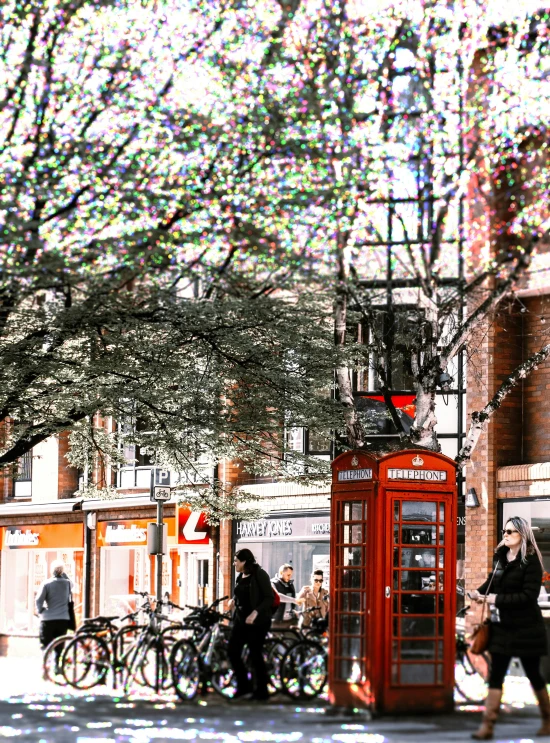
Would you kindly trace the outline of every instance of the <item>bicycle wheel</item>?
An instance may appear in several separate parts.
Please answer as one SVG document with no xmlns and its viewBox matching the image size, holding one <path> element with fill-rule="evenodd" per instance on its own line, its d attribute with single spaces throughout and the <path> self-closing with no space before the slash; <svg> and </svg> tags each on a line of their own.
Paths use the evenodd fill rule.
<svg viewBox="0 0 550 743">
<path fill-rule="evenodd" d="M 486 681 L 488 676 L 489 666 L 489 659 L 485 654 L 480 656 L 473 656 L 465 650 L 462 652 L 457 652 L 455 667 L 455 689 L 462 701 L 468 704 L 473 704 L 478 705 L 483 703 L 486 695 Z"/>
<path fill-rule="evenodd" d="M 145 685 L 157 692 L 168 689 L 172 686 L 172 679 L 170 669 L 170 653 L 173 647 L 174 643 L 161 636 L 151 638 L 142 655 L 140 665 L 139 673 Z"/>
<path fill-rule="evenodd" d="M 313 698 L 321 693 L 327 681 L 327 675 L 326 650 L 318 643 L 308 640 L 303 640 L 292 646 L 284 655 L 281 666 L 281 679 L 282 689 L 286 694 L 295 699 Z"/>
<path fill-rule="evenodd" d="M 197 649 L 188 641 L 183 639 L 176 642 L 173 646 L 170 655 L 170 660 L 171 680 L 175 691 L 178 697 L 183 701 L 188 701 L 192 699 L 196 696 L 200 682 L 200 664 Z"/>
<path fill-rule="evenodd" d="M 63 686 L 67 685 L 67 681 L 63 675 L 62 666 L 62 655 L 67 642 L 68 643 L 74 639 L 74 635 L 64 635 L 54 639 L 44 650 L 43 661 L 43 679 Z"/>
<path fill-rule="evenodd" d="M 216 692 L 225 698 L 232 698 L 237 690 L 235 677 L 227 652 L 226 644 L 224 643 L 214 647 L 212 653 L 210 665 L 210 681 L 212 686 Z"/>
<path fill-rule="evenodd" d="M 290 644 L 285 642 L 282 638 L 272 638 L 265 644 L 263 652 L 268 674 L 268 692 L 272 695 L 282 690 L 281 675 L 281 667 L 284 656 L 289 649 Z"/>
<path fill-rule="evenodd" d="M 135 644 L 137 640 L 137 636 L 145 630 L 145 625 L 127 625 L 120 628 L 116 633 L 113 639 L 113 657 L 112 661 L 115 678 L 114 681 L 115 686 L 122 684 L 126 668 L 125 661 L 130 650 Z"/>
<path fill-rule="evenodd" d="M 68 684 L 79 689 L 89 689 L 104 682 L 111 667 L 111 655 L 108 647 L 104 640 L 92 634 L 81 634 L 73 637 L 66 647 L 62 657 L 62 666 L 63 674 Z"/>
</svg>

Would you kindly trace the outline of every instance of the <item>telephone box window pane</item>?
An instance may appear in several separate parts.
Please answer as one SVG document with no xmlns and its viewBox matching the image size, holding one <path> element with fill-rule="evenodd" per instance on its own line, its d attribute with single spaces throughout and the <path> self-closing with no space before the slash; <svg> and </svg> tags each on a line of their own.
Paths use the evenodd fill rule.
<svg viewBox="0 0 550 743">
<path fill-rule="evenodd" d="M 394 543 L 399 543 L 399 526 L 400 525 L 396 524 L 394 526 Z"/>
<path fill-rule="evenodd" d="M 393 552 L 393 563 L 394 567 L 398 567 L 399 565 L 399 549 L 394 547 Z"/>
<path fill-rule="evenodd" d="M 444 521 L 445 519 L 445 504 L 443 503 L 439 503 L 439 519 L 440 521 Z"/>
<path fill-rule="evenodd" d="M 444 618 L 442 617 L 441 616 L 438 620 L 438 635 L 443 636 L 444 634 Z"/>
<path fill-rule="evenodd" d="M 435 568 L 436 560 L 436 553 L 435 549 L 425 548 L 417 548 L 413 549 L 409 548 L 403 548 L 401 551 L 401 566 L 404 568 L 408 567 L 415 568 Z"/>
<path fill-rule="evenodd" d="M 435 544 L 436 538 L 436 529 L 435 525 L 430 527 L 420 526 L 407 526 L 403 525 L 401 531 L 401 540 L 402 544 Z"/>
<path fill-rule="evenodd" d="M 342 588 L 361 588 L 361 579 L 364 572 L 362 569 L 346 569 L 342 571 L 341 584 Z"/>
<path fill-rule="evenodd" d="M 362 616 L 354 615 L 341 615 L 340 620 L 340 628 L 342 634 L 360 635 L 361 633 L 362 624 L 364 620 Z"/>
<path fill-rule="evenodd" d="M 350 503 L 344 503 L 344 521 L 362 521 L 362 502 L 352 502 Z"/>
<path fill-rule="evenodd" d="M 355 525 L 351 527 L 351 544 L 361 544 L 363 540 L 362 539 L 362 525 Z"/>
<path fill-rule="evenodd" d="M 403 594 L 401 597 L 401 613 L 408 614 L 435 614 L 435 596 L 426 594 Z"/>
<path fill-rule="evenodd" d="M 342 592 L 342 608 L 344 612 L 358 612 L 364 610 L 363 603 L 363 594 L 360 592 Z"/>
<path fill-rule="evenodd" d="M 401 664 L 401 684 L 435 684 L 435 664 Z"/>
<path fill-rule="evenodd" d="M 439 663 L 436 668 L 437 668 L 437 683 L 442 683 L 443 679 L 443 666 Z"/>
<path fill-rule="evenodd" d="M 439 582 L 438 580 L 439 590 L 442 591 L 444 590 L 444 574 L 443 572 L 439 572 L 438 576 Z"/>
<path fill-rule="evenodd" d="M 414 501 L 402 501 L 402 521 L 421 521 L 425 522 L 436 521 L 437 505 L 435 502 Z"/>
<path fill-rule="evenodd" d="M 399 501 L 395 501 L 394 504 L 394 521 L 399 521 Z"/>
<path fill-rule="evenodd" d="M 344 548 L 343 553 L 343 566 L 349 566 L 351 565 L 356 566 L 361 566 L 363 563 L 362 559 L 363 547 L 352 547 L 350 548 Z"/>
<path fill-rule="evenodd" d="M 443 659 L 444 653 L 444 642 L 440 640 L 439 642 L 438 640 L 438 656 L 440 660 Z"/>
<path fill-rule="evenodd" d="M 398 682 L 398 677 L 399 665 L 395 663 L 393 663 L 391 669 L 392 667 L 392 680 L 393 684 Z"/>
<path fill-rule="evenodd" d="M 401 586 L 402 590 L 410 591 L 427 590 L 434 590 L 435 586 L 435 574 L 430 571 L 401 571 Z"/>
<path fill-rule="evenodd" d="M 351 675 L 352 661 L 348 659 L 340 659 L 340 678 L 346 680 Z"/>
<path fill-rule="evenodd" d="M 393 641 L 392 644 L 392 660 L 397 660 L 398 658 L 398 651 L 399 645 L 397 641 Z"/>
<path fill-rule="evenodd" d="M 442 525 L 440 525 L 439 528 L 439 544 L 444 544 L 445 539 L 444 538 L 445 527 Z"/>
<path fill-rule="evenodd" d="M 340 637 L 340 655 L 345 656 L 351 657 L 355 658 L 361 655 L 361 637 Z"/>
<path fill-rule="evenodd" d="M 444 594 L 439 594 L 438 597 L 438 612 L 441 614 L 445 613 L 444 612 L 444 601 L 445 597 Z"/>
<path fill-rule="evenodd" d="M 443 569 L 445 560 L 444 557 L 445 553 L 443 549 L 440 549 L 439 552 L 438 564 L 441 569 L 442 567 Z"/>
<path fill-rule="evenodd" d="M 420 617 L 401 617 L 401 635 L 405 637 L 430 637 L 435 636 L 436 625 L 434 618 Z"/>
<path fill-rule="evenodd" d="M 393 586 L 394 590 L 398 590 L 399 588 L 399 571 L 394 571 L 393 574 Z"/>
<path fill-rule="evenodd" d="M 411 641 L 403 640 L 401 643 L 401 659 L 406 660 L 435 660 L 435 642 L 431 641 Z"/>
</svg>

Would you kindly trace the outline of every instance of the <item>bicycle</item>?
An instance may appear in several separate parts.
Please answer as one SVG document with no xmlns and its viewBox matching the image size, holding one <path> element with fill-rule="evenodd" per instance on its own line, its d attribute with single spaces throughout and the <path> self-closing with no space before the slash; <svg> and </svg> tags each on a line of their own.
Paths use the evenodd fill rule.
<svg viewBox="0 0 550 743">
<path fill-rule="evenodd" d="M 280 680 L 281 690 L 293 699 L 304 699 L 318 697 L 325 688 L 327 681 L 327 659 L 326 638 L 327 620 L 323 618 L 314 618 L 306 631 L 302 631 L 302 638 L 290 646 L 282 658 L 280 664 Z M 309 609 L 302 612 L 303 614 L 316 609 Z"/>
<path fill-rule="evenodd" d="M 196 696 L 200 688 L 205 694 L 210 686 L 219 694 L 226 698 L 231 698 L 235 692 L 233 673 L 227 654 L 227 626 L 221 623 L 230 617 L 215 610 L 215 608 L 228 597 L 217 600 L 207 607 L 185 607 L 192 609 L 192 613 L 185 619 L 184 628 L 192 632 L 191 637 L 179 639 L 174 645 L 170 654 L 170 666 L 173 686 L 178 697 L 183 701 L 188 701 Z"/>
<path fill-rule="evenodd" d="M 77 689 L 88 689 L 105 682 L 109 671 L 113 672 L 113 687 L 117 686 L 118 676 L 123 673 L 125 666 L 125 657 L 129 649 L 128 638 L 143 631 L 144 627 L 136 623 L 137 617 L 149 604 L 148 597 L 146 603 L 137 610 L 121 618 L 100 616 L 85 620 L 74 636 L 70 639 L 63 652 L 62 659 L 62 671 L 65 682 Z M 115 621 L 123 623 L 119 628 Z"/>
<path fill-rule="evenodd" d="M 455 670 L 455 689 L 465 703 L 478 705 L 483 703 L 486 691 L 485 684 L 489 674 L 489 665 L 490 659 L 488 654 L 475 655 L 471 653 L 466 637 L 465 616 L 471 606 L 464 606 L 457 614 Z M 472 690 L 476 690 L 476 694 L 472 696 Z"/>
</svg>

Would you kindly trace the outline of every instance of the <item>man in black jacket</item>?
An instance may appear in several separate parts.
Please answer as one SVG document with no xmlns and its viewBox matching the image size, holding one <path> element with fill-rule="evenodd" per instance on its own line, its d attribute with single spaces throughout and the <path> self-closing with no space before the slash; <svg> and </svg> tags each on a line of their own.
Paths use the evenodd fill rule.
<svg viewBox="0 0 550 743">
<path fill-rule="evenodd" d="M 281 600 L 280 604 L 273 616 L 274 628 L 283 628 L 295 623 L 295 617 L 292 612 L 294 606 L 297 602 L 292 600 L 296 598 L 296 592 L 292 577 L 293 577 L 293 567 L 288 564 L 284 564 L 278 569 L 278 574 L 271 579 L 272 586 L 279 595 Z"/>
</svg>

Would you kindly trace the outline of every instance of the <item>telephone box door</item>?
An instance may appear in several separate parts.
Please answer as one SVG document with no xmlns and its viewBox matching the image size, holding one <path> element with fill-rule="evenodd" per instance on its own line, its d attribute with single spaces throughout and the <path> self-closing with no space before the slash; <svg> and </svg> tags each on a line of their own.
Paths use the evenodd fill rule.
<svg viewBox="0 0 550 743">
<path fill-rule="evenodd" d="M 448 474 L 452 480 L 445 489 L 424 486 L 417 482 L 406 485 L 401 481 L 399 489 L 385 488 L 387 542 L 385 551 L 384 622 L 383 662 L 385 682 L 382 694 L 384 711 L 435 709 L 452 708 L 455 644 L 455 629 L 456 503 L 453 468 Z M 441 463 L 430 464 L 443 472 Z M 408 472 L 394 469 L 389 472 Z"/>
</svg>

